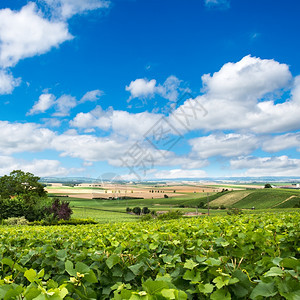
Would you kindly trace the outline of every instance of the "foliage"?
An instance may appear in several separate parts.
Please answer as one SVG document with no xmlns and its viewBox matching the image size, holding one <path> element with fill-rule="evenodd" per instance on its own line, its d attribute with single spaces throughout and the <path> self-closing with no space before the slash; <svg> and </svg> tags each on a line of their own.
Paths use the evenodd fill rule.
<svg viewBox="0 0 300 300">
<path fill-rule="evenodd" d="M 97 224 L 97 222 L 92 219 L 77 219 L 71 218 L 73 219 L 66 220 L 60 219 L 62 220 L 48 220 L 46 219 L 39 221 L 30 222 L 28 225 L 34 226 L 38 225 L 42 226 L 61 225 L 82 225 L 93 224 Z"/>
<path fill-rule="evenodd" d="M 38 182 L 40 178 L 28 172 L 26 173 L 20 170 L 14 170 L 8 175 L 2 176 L 0 179 L 0 195 L 2 199 L 10 198 L 10 197 L 18 195 L 28 195 L 26 196 L 32 195 L 40 197 L 45 197 L 46 195 L 43 184 Z"/>
<path fill-rule="evenodd" d="M 29 194 L 31 195 L 18 195 L 10 199 L 0 199 L 0 218 L 5 219 L 15 217 L 20 217 L 24 216 L 28 221 L 42 220 L 47 214 L 47 207 L 49 204 L 48 198 L 39 198 L 38 196 Z"/>
<path fill-rule="evenodd" d="M 5 225 L 14 225 L 18 226 L 23 225 L 28 225 L 29 222 L 26 220 L 24 216 L 22 217 L 15 217 L 9 218 L 6 220 L 4 222 Z"/>
<path fill-rule="evenodd" d="M 268 184 L 265 184 L 264 188 L 272 188 L 271 184 L 267 183 Z"/>
<path fill-rule="evenodd" d="M 229 210 L 227 212 L 228 215 L 241 215 L 243 213 L 241 209 L 237 208 L 229 208 Z"/>
<path fill-rule="evenodd" d="M 299 277 L 300 266 L 299 247 L 300 213 L 274 215 L 273 214 L 232 216 L 190 219 L 182 219 L 165 222 L 158 221 L 152 222 L 118 224 L 40 227 L 2 227 L 0 233 L 0 296 L 4 299 L 163 299 L 298 299 L 300 294 Z"/>
<path fill-rule="evenodd" d="M 181 218 L 183 216 L 183 212 L 182 212 L 178 210 L 174 211 L 170 211 L 166 213 L 158 215 L 158 219 L 161 220 L 169 220 Z"/>
<path fill-rule="evenodd" d="M 143 207 L 142 210 L 142 214 L 150 214 L 151 211 L 150 211 L 148 207 Z"/>
<path fill-rule="evenodd" d="M 58 198 L 54 198 L 52 204 L 52 205 L 49 210 L 49 213 L 53 214 L 53 218 L 59 220 L 69 220 L 71 216 L 72 212 L 73 214 L 72 210 L 69 205 L 70 203 L 66 201 L 63 201 Z"/>
<path fill-rule="evenodd" d="M 132 210 L 133 213 L 137 215 L 140 215 L 142 210 L 141 209 L 140 207 L 134 207 Z"/>
<path fill-rule="evenodd" d="M 166 194 L 164 194 L 164 198 L 168 198 L 170 197 Z"/>
<path fill-rule="evenodd" d="M 141 217 L 141 221 L 149 221 L 153 219 L 155 217 L 151 214 L 146 214 Z"/>
</svg>

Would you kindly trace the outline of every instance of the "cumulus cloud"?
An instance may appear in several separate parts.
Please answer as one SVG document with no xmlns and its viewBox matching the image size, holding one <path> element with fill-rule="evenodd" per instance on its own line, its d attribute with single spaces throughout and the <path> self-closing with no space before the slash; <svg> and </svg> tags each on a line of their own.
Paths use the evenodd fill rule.
<svg viewBox="0 0 300 300">
<path fill-rule="evenodd" d="M 156 81 L 157 80 L 153 79 L 149 81 L 148 79 L 137 79 L 128 84 L 130 85 L 125 87 L 126 91 L 130 92 L 131 94 L 129 101 L 134 98 L 151 98 L 154 96 L 156 89 Z"/>
<path fill-rule="evenodd" d="M 165 170 L 159 171 L 154 174 L 154 177 L 158 179 L 169 179 L 188 178 L 202 178 L 207 176 L 206 172 L 202 170 L 189 170 L 177 169 L 174 169 L 170 170 Z"/>
<path fill-rule="evenodd" d="M 86 113 L 81 113 L 77 114 L 75 118 L 71 122 L 70 120 L 70 125 L 74 127 L 83 129 L 92 128 L 99 128 L 106 131 L 111 130 L 115 134 L 127 137 L 134 139 L 142 138 L 159 120 L 162 116 L 161 114 L 157 114 L 145 112 L 139 113 L 130 113 L 126 111 L 114 110 L 111 107 L 107 110 L 103 110 L 99 105 L 95 109 L 90 112 Z"/>
<path fill-rule="evenodd" d="M 170 116 L 170 120 L 175 124 L 179 121 L 184 124 L 188 122 L 188 130 L 248 130 L 258 133 L 268 133 L 283 132 L 299 129 L 298 112 L 300 108 L 300 81 L 297 76 L 292 84 L 291 75 L 287 65 L 278 63 L 273 60 L 264 60 L 247 56 L 237 63 L 229 63 L 224 65 L 219 72 L 217 72 L 212 75 L 204 75 L 203 79 L 205 88 L 205 94 L 199 96 L 194 99 L 189 99 L 182 105 Z M 291 98 L 282 102 L 277 103 L 273 100 L 264 99 L 263 96 L 267 94 L 272 94 L 276 99 L 279 91 L 288 87 L 292 87 L 291 94 Z M 195 110 L 191 111 L 191 106 L 198 106 L 199 110 L 202 106 L 209 113 L 201 115 L 201 111 L 195 118 Z"/>
<path fill-rule="evenodd" d="M 41 151 L 47 148 L 50 144 L 55 134 L 50 130 L 46 128 L 39 128 L 38 124 L 28 123 L 23 124 L 21 123 L 10 123 L 7 121 L 0 121 L 0 154 L 9 155 L 13 153 L 23 152 L 27 151 L 30 152 L 34 152 Z"/>
<path fill-rule="evenodd" d="M 225 97 L 228 99 L 240 102 L 246 103 L 252 100 L 255 101 L 268 93 L 273 92 L 279 89 L 286 87 L 292 77 L 289 68 L 286 64 L 281 64 L 273 60 L 261 59 L 249 55 L 242 58 L 238 63 L 227 63 L 217 72 L 212 75 L 206 74 L 202 76 L 202 80 L 204 87 L 204 91 L 216 98 Z"/>
<path fill-rule="evenodd" d="M 27 114 L 28 115 L 32 115 L 40 113 L 43 113 L 53 106 L 55 103 L 55 96 L 52 94 L 42 94 L 41 96 L 40 94 L 39 100 L 38 100 Z"/>
<path fill-rule="evenodd" d="M 89 91 L 83 96 L 79 102 L 79 103 L 83 103 L 89 101 L 96 101 L 104 94 L 103 91 L 101 91 L 97 89 L 98 90 Z"/>
<path fill-rule="evenodd" d="M 208 136 L 201 137 L 189 140 L 189 142 L 192 147 L 192 153 L 198 157 L 202 158 L 206 158 L 215 156 L 234 157 L 243 155 L 247 155 L 257 149 L 260 145 L 260 141 L 256 136 L 249 134 L 240 134 L 232 133 L 230 134 L 212 134 Z"/>
<path fill-rule="evenodd" d="M 299 176 L 300 172 L 300 159 L 294 159 L 284 155 L 277 157 L 242 157 L 238 159 L 232 160 L 230 161 L 230 165 L 232 169 L 248 169 L 244 172 L 239 174 L 239 176 Z"/>
<path fill-rule="evenodd" d="M 21 59 L 45 53 L 54 47 L 58 47 L 62 43 L 73 38 L 71 34 L 68 31 L 68 27 L 66 23 L 58 21 L 51 21 L 43 17 L 40 11 L 38 11 L 36 4 L 32 2 L 30 2 L 19 11 L 14 11 L 8 8 L 0 10 L 0 66 L 5 67 L 10 67 L 16 64 Z"/>
<path fill-rule="evenodd" d="M 52 115 L 55 116 L 61 117 L 69 115 L 70 110 L 75 107 L 77 106 L 77 102 L 76 98 L 70 95 L 63 95 L 56 100 L 55 104 L 56 108 L 56 112 Z"/>
<path fill-rule="evenodd" d="M 3 94 L 11 94 L 15 87 L 19 86 L 21 79 L 19 78 L 14 78 L 12 74 L 8 71 L 6 70 L 0 69 L 0 95 Z"/>
<path fill-rule="evenodd" d="M 267 138 L 263 143 L 262 148 L 263 150 L 268 152 L 273 153 L 287 149 L 292 148 L 296 148 L 300 153 L 300 132 L 296 132 L 298 133 L 288 133 L 283 135 L 279 135 Z"/>
<path fill-rule="evenodd" d="M 68 19 L 73 16 L 77 14 L 82 14 L 82 13 L 102 8 L 108 8 L 110 5 L 110 1 L 104 0 L 40 0 L 40 1 L 45 3 L 51 8 L 52 12 L 53 15 L 59 18 L 66 19 Z"/>
<path fill-rule="evenodd" d="M 65 169 L 67 168 L 62 167 L 60 162 L 56 160 L 51 160 L 43 159 L 37 160 L 37 159 L 30 161 L 18 159 L 8 156 L 0 156 L 0 176 L 6 175 L 10 173 L 11 171 L 21 169 L 25 172 L 29 172 L 41 177 L 65 175 L 68 175 L 71 170 Z"/>
<path fill-rule="evenodd" d="M 142 100 L 147 99 L 152 99 L 156 94 L 174 103 L 178 98 L 179 92 L 186 90 L 180 87 L 182 81 L 175 76 L 171 75 L 166 80 L 163 84 L 157 84 L 157 81 L 154 79 L 150 80 L 146 79 L 137 79 L 133 81 L 126 87 L 125 90 L 131 93 L 131 97 L 127 100 L 129 101 L 135 98 L 138 98 Z"/>
</svg>

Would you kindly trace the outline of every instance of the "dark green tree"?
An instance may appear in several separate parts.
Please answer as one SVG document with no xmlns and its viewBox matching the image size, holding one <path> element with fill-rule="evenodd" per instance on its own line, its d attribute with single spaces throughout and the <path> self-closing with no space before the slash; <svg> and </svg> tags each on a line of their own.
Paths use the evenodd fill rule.
<svg viewBox="0 0 300 300">
<path fill-rule="evenodd" d="M 265 184 L 264 188 L 272 188 L 271 184 L 267 183 L 268 184 Z"/>
<path fill-rule="evenodd" d="M 0 195 L 2 199 L 5 199 L 21 195 L 26 197 L 26 196 L 30 197 L 34 196 L 41 197 L 45 197 L 47 193 L 45 190 L 43 185 L 39 182 L 40 178 L 28 172 L 26 173 L 20 170 L 15 170 L 10 173 L 10 175 L 6 175 L 0 178 Z"/>
</svg>

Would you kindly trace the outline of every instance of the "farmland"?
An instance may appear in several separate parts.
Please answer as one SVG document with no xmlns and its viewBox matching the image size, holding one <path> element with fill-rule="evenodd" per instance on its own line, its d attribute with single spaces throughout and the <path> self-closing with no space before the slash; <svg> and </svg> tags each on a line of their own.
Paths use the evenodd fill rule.
<svg viewBox="0 0 300 300">
<path fill-rule="evenodd" d="M 101 223 L 124 221 L 132 221 L 137 220 L 136 216 L 126 214 L 126 208 L 143 207 L 147 207 L 152 211 L 160 212 L 165 211 L 179 210 L 185 213 L 203 214 L 207 213 L 207 202 L 209 202 L 210 210 L 210 214 L 226 214 L 227 210 L 220 210 L 219 207 L 228 208 L 237 208 L 241 209 L 246 213 L 253 213 L 252 208 L 255 207 L 255 212 L 259 212 L 262 210 L 291 209 L 299 203 L 300 191 L 295 189 L 293 190 L 275 188 L 273 189 L 265 189 L 260 185 L 221 185 L 208 184 L 204 185 L 198 184 L 168 184 L 154 185 L 141 183 L 137 185 L 121 184 L 116 185 L 108 184 L 100 187 L 98 186 L 91 187 L 87 184 L 84 186 L 68 187 L 61 185 L 57 185 L 47 188 L 50 196 L 69 196 L 61 200 L 69 200 L 74 212 L 73 218 L 92 218 Z M 99 187 L 103 196 L 100 197 L 98 191 Z M 163 197 L 167 194 L 167 198 Z M 121 198 L 125 196 L 125 200 Z"/>
<path fill-rule="evenodd" d="M 199 299 L 261 299 L 271 297 L 275 298 L 298 299 L 300 294 L 299 275 L 300 268 L 299 251 L 300 213 L 282 213 L 276 214 L 206 217 L 168 221 L 135 222 L 98 225 L 36 227 L 2 227 L 0 236 L 1 246 L 1 267 L 0 295 L 2 299 L 88 299 Z"/>
</svg>

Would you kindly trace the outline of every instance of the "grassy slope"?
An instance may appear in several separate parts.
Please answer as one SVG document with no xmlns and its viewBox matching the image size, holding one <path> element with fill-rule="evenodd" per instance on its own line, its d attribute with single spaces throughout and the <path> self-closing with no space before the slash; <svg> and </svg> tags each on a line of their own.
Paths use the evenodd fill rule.
<svg viewBox="0 0 300 300">
<path fill-rule="evenodd" d="M 246 190 L 248 191 L 234 191 L 221 196 L 211 202 L 211 206 L 215 206 L 218 207 L 222 205 L 223 205 L 226 207 L 230 206 L 238 202 L 250 194 L 254 192 L 255 191 Z"/>
<path fill-rule="evenodd" d="M 254 191 L 244 198 L 232 205 L 233 207 L 242 208 L 250 208 L 254 207 L 258 209 L 272 208 L 276 205 L 281 203 L 288 198 L 294 195 L 299 196 L 300 196 L 300 192 L 297 190 L 265 189 L 261 189 L 263 190 L 256 190 Z"/>
</svg>

